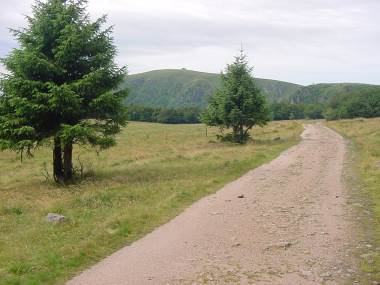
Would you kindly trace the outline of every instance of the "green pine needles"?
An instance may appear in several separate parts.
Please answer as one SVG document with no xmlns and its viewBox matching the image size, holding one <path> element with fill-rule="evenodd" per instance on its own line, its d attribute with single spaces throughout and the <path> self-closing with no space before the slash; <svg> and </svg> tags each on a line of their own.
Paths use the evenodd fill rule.
<svg viewBox="0 0 380 285">
<path fill-rule="evenodd" d="M 47 141 L 53 141 L 53 161 L 54 177 L 56 181 L 65 182 L 71 179 L 74 175 L 72 160 L 73 144 L 89 144 L 102 150 L 115 144 L 115 134 L 119 132 L 121 127 L 126 125 L 126 113 L 123 102 L 127 92 L 117 90 L 124 78 L 127 69 L 118 67 L 114 62 L 116 51 L 112 36 L 112 28 L 102 28 L 106 21 L 105 16 L 92 22 L 86 11 L 87 0 L 48 0 L 46 1 L 37 1 L 33 7 L 33 16 L 27 17 L 28 23 L 27 28 L 12 31 L 19 44 L 19 48 L 13 50 L 2 62 L 8 70 L 8 74 L 3 74 L 0 83 L 1 92 L 0 99 L 0 149 L 8 149 L 31 155 L 33 149 Z"/>
<path fill-rule="evenodd" d="M 249 138 L 249 132 L 255 125 L 264 126 L 269 120 L 269 113 L 264 96 L 260 92 L 256 86 L 253 78 L 251 74 L 252 68 L 248 66 L 246 56 L 242 50 L 240 55 L 236 57 L 234 62 L 228 65 L 224 74 L 222 72 L 222 87 L 218 89 L 210 101 L 210 103 L 206 110 L 202 115 L 202 121 L 209 126 L 219 126 L 221 133 L 218 138 L 244 144 Z M 232 128 L 232 133 L 223 134 L 223 130 Z"/>
</svg>

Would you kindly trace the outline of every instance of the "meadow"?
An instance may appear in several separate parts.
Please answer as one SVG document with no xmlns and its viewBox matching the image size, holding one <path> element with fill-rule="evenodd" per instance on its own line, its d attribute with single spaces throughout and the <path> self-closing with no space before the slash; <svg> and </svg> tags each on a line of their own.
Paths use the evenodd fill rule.
<svg viewBox="0 0 380 285">
<path fill-rule="evenodd" d="M 362 279 L 360 284 L 375 284 L 368 281 L 369 279 L 376 280 L 380 280 L 380 117 L 373 119 L 361 119 L 334 121 L 327 122 L 327 125 L 340 133 L 352 142 L 352 150 L 354 154 L 354 162 L 352 165 L 353 170 L 356 174 L 358 179 L 354 185 L 360 191 L 354 191 L 355 197 L 361 203 L 355 203 L 360 209 L 357 215 L 361 217 L 361 227 L 360 231 L 362 234 L 361 239 L 371 243 L 373 245 L 365 247 L 364 253 L 359 253 L 360 257 L 360 266 L 363 273 Z"/>
<path fill-rule="evenodd" d="M 290 121 L 286 122 L 273 122 L 264 128 L 255 128 L 252 132 L 254 139 L 244 146 L 218 142 L 214 137 L 218 129 L 208 128 L 206 137 L 206 129 L 204 125 L 169 125 L 145 123 L 130 123 L 118 137 L 117 147 L 98 153 L 79 147 L 75 148 L 76 165 L 83 164 L 85 177 L 78 183 L 64 187 L 55 185 L 51 180 L 51 146 L 45 146 L 35 152 L 33 159 L 24 159 L 22 163 L 16 153 L 6 152 L 0 153 L 0 246 L 0 284 L 61 284 L 77 273 L 123 246 L 131 243 L 177 215 L 188 206 L 199 199 L 216 191 L 226 183 L 239 177 L 249 170 L 273 159 L 286 149 L 298 143 L 303 129 L 299 122 Z M 60 224 L 51 224 L 44 221 L 48 212 L 58 213 L 67 217 L 68 221 Z"/>
</svg>

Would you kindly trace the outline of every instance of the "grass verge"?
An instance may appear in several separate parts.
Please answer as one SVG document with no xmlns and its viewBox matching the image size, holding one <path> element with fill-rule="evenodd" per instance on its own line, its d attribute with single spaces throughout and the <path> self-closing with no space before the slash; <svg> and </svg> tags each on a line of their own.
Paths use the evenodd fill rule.
<svg viewBox="0 0 380 285">
<path fill-rule="evenodd" d="M 361 226 L 363 231 L 362 236 L 358 238 L 364 243 L 363 249 L 360 253 L 360 265 L 362 273 L 360 284 L 378 284 L 372 282 L 380 282 L 380 118 L 374 119 L 362 119 L 335 121 L 327 122 L 328 126 L 334 129 L 353 142 L 353 146 L 355 153 L 353 169 L 358 174 L 360 192 L 355 195 L 359 195 L 359 199 L 366 202 L 362 204 L 356 203 L 361 209 L 359 215 L 362 222 Z"/>
<path fill-rule="evenodd" d="M 123 246 L 131 243 L 171 219 L 192 203 L 204 196 L 213 193 L 228 182 L 237 178 L 249 170 L 273 159 L 283 151 L 298 142 L 302 127 L 298 122 L 273 122 L 263 129 L 258 128 L 253 130 L 255 140 L 244 146 L 220 143 L 215 140 L 216 129 L 209 129 L 207 138 L 204 125 L 168 125 L 141 123 L 132 123 L 120 134 L 117 146 L 98 155 L 86 150 L 75 148 L 75 155 L 84 163 L 88 177 L 79 184 L 66 187 L 59 187 L 43 178 L 50 172 L 51 159 L 51 150 L 48 146 L 37 151 L 34 159 L 21 162 L 14 153 L 4 152 L 0 154 L 0 257 L 0 284 L 61 284 L 75 274 Z M 68 218 L 68 222 L 55 225 L 46 223 L 44 218 L 48 212 L 63 214 Z"/>
</svg>

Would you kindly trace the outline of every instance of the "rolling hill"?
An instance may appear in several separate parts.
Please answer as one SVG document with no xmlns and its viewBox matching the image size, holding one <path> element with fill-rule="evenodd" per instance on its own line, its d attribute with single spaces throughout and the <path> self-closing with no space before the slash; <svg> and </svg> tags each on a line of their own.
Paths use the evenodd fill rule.
<svg viewBox="0 0 380 285">
<path fill-rule="evenodd" d="M 172 108 L 193 107 L 204 108 L 207 104 L 209 98 L 220 84 L 220 74 L 207 73 L 182 69 L 166 69 L 152 71 L 128 76 L 121 87 L 130 89 L 130 93 L 125 102 L 129 105 L 137 105 L 149 107 L 161 107 Z M 346 83 L 316 84 L 308 86 L 304 86 L 292 83 L 274 80 L 256 78 L 256 83 L 270 102 L 314 103 L 325 103 L 330 98 L 335 95 L 359 92 L 369 87 L 380 88 L 380 86 L 364 84 Z"/>
<path fill-rule="evenodd" d="M 369 88 L 374 89 L 380 89 L 380 86 L 374 85 L 354 83 L 331 83 L 329 84 L 323 83 L 319 84 L 316 84 L 303 87 L 297 90 L 294 94 L 289 97 L 289 101 L 293 103 L 302 103 L 306 104 L 323 103 L 327 102 L 330 98 L 336 95 L 343 95 L 351 93 L 360 93 Z"/>
<path fill-rule="evenodd" d="M 171 69 L 173 70 L 157 70 L 128 76 L 122 87 L 130 89 L 130 94 L 127 99 L 127 104 L 134 105 L 141 105 L 149 107 L 167 107 L 171 108 L 186 107 L 198 107 L 202 108 L 206 106 L 209 98 L 220 84 L 220 75 L 216 74 L 193 71 L 183 69 L 179 70 Z M 303 86 L 295 84 L 280 81 L 264 79 L 256 79 L 256 83 L 267 97 L 269 101 L 279 101 L 288 98 Z"/>
</svg>

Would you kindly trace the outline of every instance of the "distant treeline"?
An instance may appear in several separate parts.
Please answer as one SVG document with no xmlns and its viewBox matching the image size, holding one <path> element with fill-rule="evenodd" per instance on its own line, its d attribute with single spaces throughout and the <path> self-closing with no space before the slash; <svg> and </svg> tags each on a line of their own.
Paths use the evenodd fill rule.
<svg viewBox="0 0 380 285">
<path fill-rule="evenodd" d="M 182 108 L 178 109 L 164 108 L 156 108 L 131 105 L 133 106 L 128 106 L 128 120 L 132 121 L 151 122 L 173 124 L 189 124 L 200 123 L 200 116 L 203 110 L 199 108 Z M 282 103 L 274 103 L 270 105 L 271 120 L 288 120 L 309 118 L 312 119 L 319 119 L 323 118 L 323 105 L 311 104 L 306 105 L 302 104 Z"/>
<path fill-rule="evenodd" d="M 128 119 L 131 121 L 154 122 L 158 123 L 177 124 L 191 124 L 200 122 L 199 118 L 201 111 L 201 109 L 193 107 L 173 109 L 169 108 L 156 108 L 132 105 L 128 107 Z"/>
<path fill-rule="evenodd" d="M 314 119 L 325 119 L 329 120 L 344 119 L 359 117 L 371 118 L 372 117 L 380 117 L 380 88 L 370 87 L 350 93 L 333 95 L 326 103 L 291 103 L 287 102 L 273 103 L 269 105 L 271 117 L 272 120 Z M 194 107 L 174 109 L 166 108 L 155 108 L 139 106 L 129 106 L 129 120 L 136 121 L 152 122 L 174 124 L 183 124 L 200 123 L 199 119 L 202 109 Z"/>
<path fill-rule="evenodd" d="M 303 104 L 287 103 L 284 102 L 280 103 L 274 103 L 270 105 L 270 109 L 272 118 L 272 120 L 284 120 L 309 119 L 320 119 L 324 118 L 324 106 L 321 104 Z"/>
<path fill-rule="evenodd" d="M 370 86 L 350 93 L 338 94 L 331 97 L 325 104 L 317 103 L 313 104 L 281 103 L 273 103 L 270 108 L 271 110 L 273 120 L 305 119 L 325 119 L 329 120 L 348 119 L 359 117 L 369 118 L 374 117 L 380 117 L 380 92 L 379 88 Z"/>
<path fill-rule="evenodd" d="M 345 94 L 341 94 L 331 97 L 327 105 L 324 113 L 324 117 L 329 120 L 348 119 L 358 117 L 370 118 L 375 117 L 380 117 L 380 92 L 379 88 L 369 87 L 365 89 L 357 92 Z"/>
</svg>

